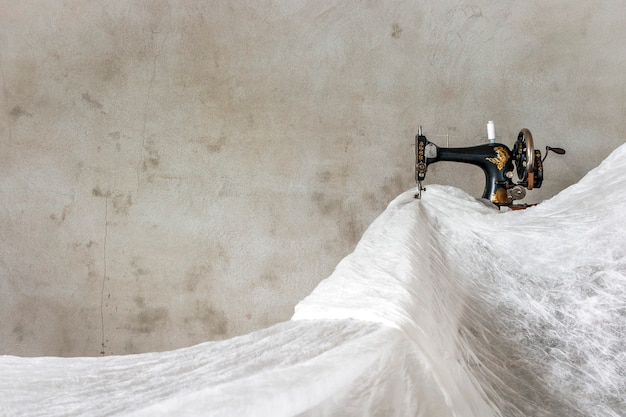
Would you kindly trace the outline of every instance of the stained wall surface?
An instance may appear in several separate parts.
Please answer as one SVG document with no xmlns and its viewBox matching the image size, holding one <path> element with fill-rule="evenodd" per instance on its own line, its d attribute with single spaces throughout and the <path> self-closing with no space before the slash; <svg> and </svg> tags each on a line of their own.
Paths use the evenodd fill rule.
<svg viewBox="0 0 626 417">
<path fill-rule="evenodd" d="M 431 141 L 463 147 L 486 142 L 486 120 L 495 120 L 498 140 L 511 146 L 521 127 L 532 130 L 537 147 L 562 146 L 568 154 L 546 159 L 544 186 L 528 195 L 526 202 L 542 201 L 574 183 L 624 141 L 626 105 L 626 3 L 620 0 L 578 1 L 332 1 L 121 1 L 0 1 L 0 354 L 94 356 L 170 349 L 244 333 L 290 318 L 294 307 L 352 249 L 364 230 L 394 196 L 413 186 L 414 137 L 420 124 Z M 453 184 L 479 196 L 484 182 L 480 169 L 447 162 L 431 166 L 426 182 Z"/>
</svg>

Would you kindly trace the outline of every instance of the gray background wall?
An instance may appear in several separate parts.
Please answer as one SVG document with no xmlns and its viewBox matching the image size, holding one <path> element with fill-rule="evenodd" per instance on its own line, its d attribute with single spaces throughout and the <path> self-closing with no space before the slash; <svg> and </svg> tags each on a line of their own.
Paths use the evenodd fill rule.
<svg viewBox="0 0 626 417">
<path fill-rule="evenodd" d="M 542 201 L 575 182 L 624 141 L 626 100 L 626 4 L 621 0 L 577 1 L 302 1 L 280 0 L 252 1 L 0 1 L 0 353 L 27 355 L 107 355 L 170 349 L 244 333 L 290 318 L 295 304 L 315 287 L 353 247 L 364 230 L 395 195 L 413 186 L 413 138 L 420 123 L 431 140 L 443 145 L 447 134 L 455 147 L 486 142 L 486 120 L 495 120 L 498 139 L 511 146 L 520 127 L 530 128 L 540 149 L 548 145 L 566 147 L 568 155 L 546 159 L 544 187 L 531 193 L 527 201 Z M 480 169 L 442 162 L 430 169 L 427 182 L 453 184 L 479 196 L 484 182 Z"/>
</svg>

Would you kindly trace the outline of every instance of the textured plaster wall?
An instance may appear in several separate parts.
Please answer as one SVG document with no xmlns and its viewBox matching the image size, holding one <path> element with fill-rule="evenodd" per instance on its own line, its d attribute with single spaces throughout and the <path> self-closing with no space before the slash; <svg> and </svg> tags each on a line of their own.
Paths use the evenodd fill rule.
<svg viewBox="0 0 626 417">
<path fill-rule="evenodd" d="M 0 353 L 26 355 L 107 355 L 170 349 L 248 332 L 289 318 L 295 305 L 349 253 L 366 227 L 398 193 L 413 186 L 413 138 L 420 123 L 431 140 L 443 145 L 447 134 L 455 147 L 485 142 L 485 121 L 495 120 L 499 140 L 510 145 L 521 127 L 530 128 L 540 149 L 547 145 L 567 147 L 567 156 L 547 158 L 544 187 L 530 194 L 528 201 L 541 201 L 576 181 L 624 141 L 626 105 L 626 6 L 622 0 L 578 1 L 299 1 L 286 0 L 248 1 L 0 1 Z M 484 182 L 478 168 L 442 163 L 431 167 L 426 182 L 451 183 L 479 196 Z"/>
</svg>

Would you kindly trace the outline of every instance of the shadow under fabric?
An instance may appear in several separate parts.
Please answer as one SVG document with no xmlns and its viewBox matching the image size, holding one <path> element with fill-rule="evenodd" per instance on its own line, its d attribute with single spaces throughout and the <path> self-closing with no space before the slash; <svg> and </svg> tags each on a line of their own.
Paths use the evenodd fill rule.
<svg viewBox="0 0 626 417">
<path fill-rule="evenodd" d="M 292 320 L 242 336 L 166 352 L 96 358 L 38 358 L 0 357 L 0 415 L 23 416 L 117 415 L 122 416 L 459 416 L 626 416 L 626 231 L 622 219 L 626 209 L 626 189 L 626 145 L 622 146 L 578 183 L 537 206 L 522 211 L 500 210 L 453 187 L 431 185 L 418 201 L 413 189 L 397 197 L 368 229 L 352 254 L 342 260 L 334 272 L 297 306 Z"/>
</svg>

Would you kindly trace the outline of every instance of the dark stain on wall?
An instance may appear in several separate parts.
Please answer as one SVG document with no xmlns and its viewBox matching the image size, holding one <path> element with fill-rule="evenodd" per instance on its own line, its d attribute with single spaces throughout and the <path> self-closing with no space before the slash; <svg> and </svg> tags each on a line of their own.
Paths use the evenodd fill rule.
<svg viewBox="0 0 626 417">
<path fill-rule="evenodd" d="M 392 30 L 391 34 L 392 38 L 397 39 L 399 39 L 401 35 L 402 31 L 402 30 L 401 26 L 397 23 L 393 23 L 392 26 Z"/>
<path fill-rule="evenodd" d="M 133 204 L 132 196 L 130 193 L 126 195 L 120 194 L 116 194 L 112 200 L 114 212 L 119 215 L 120 214 L 128 214 L 129 209 Z"/>
<path fill-rule="evenodd" d="M 129 339 L 124 342 L 124 344 L 123 351 L 127 354 L 134 354 L 139 352 L 134 343 L 134 339 Z"/>
<path fill-rule="evenodd" d="M 138 308 L 144 308 L 145 306 L 145 301 L 144 297 L 138 296 L 137 295 L 134 299 L 134 301 Z"/>
<path fill-rule="evenodd" d="M 143 334 L 148 334 L 153 332 L 166 323 L 169 315 L 169 313 L 167 309 L 163 307 L 153 307 L 149 308 L 145 308 L 137 314 L 134 327 L 131 329 L 134 331 Z"/>
<path fill-rule="evenodd" d="M 224 149 L 227 142 L 227 135 L 220 135 L 219 137 L 213 136 L 205 136 L 197 137 L 190 139 L 189 143 L 200 145 L 204 147 L 208 153 L 212 154 L 216 154 L 221 153 Z"/>
<path fill-rule="evenodd" d="M 86 92 L 82 94 L 82 99 L 86 102 L 92 107 L 98 109 L 102 109 L 103 107 L 103 105 L 99 102 L 90 97 L 90 95 Z"/>
<path fill-rule="evenodd" d="M 345 185 L 347 180 L 352 174 L 349 165 L 344 165 L 341 167 L 337 167 L 333 170 L 324 170 L 316 174 L 317 180 L 322 184 L 340 184 Z"/>
<path fill-rule="evenodd" d="M 204 340 L 223 337 L 228 334 L 228 321 L 224 311 L 214 307 L 205 301 L 197 300 L 196 302 L 194 315 L 184 319 L 185 328 L 190 337 Z"/>
<path fill-rule="evenodd" d="M 153 66 L 155 57 L 158 53 L 161 39 L 167 35 L 170 16 L 168 9 L 157 12 L 165 15 L 157 15 L 152 4 L 145 5 L 135 5 L 142 10 L 137 14 L 127 11 L 118 14 L 104 10 L 98 16 L 95 22 L 99 34 L 98 38 L 104 42 L 94 43 L 92 32 L 94 28 L 90 25 L 77 38 L 86 41 L 81 44 L 82 50 L 76 51 L 76 55 L 85 55 L 92 59 L 82 61 L 83 79 L 90 76 L 89 83 L 98 86 L 106 86 L 109 95 L 127 89 L 129 82 L 129 78 L 137 68 L 141 68 L 145 65 Z"/>
<path fill-rule="evenodd" d="M 107 190 L 108 191 L 105 191 L 101 190 L 99 186 L 97 186 L 92 189 L 92 195 L 96 197 L 101 197 L 108 198 L 111 196 L 111 192 Z"/>
<path fill-rule="evenodd" d="M 228 333 L 228 321 L 225 314 L 223 310 L 217 310 L 210 306 L 206 306 L 201 312 L 199 318 L 206 323 L 207 323 L 210 330 L 213 335 L 223 336 Z"/>
<path fill-rule="evenodd" d="M 204 257 L 206 260 L 201 263 L 193 265 L 186 270 L 184 279 L 182 283 L 182 287 L 186 292 L 193 293 L 199 292 L 207 295 L 211 292 L 212 286 L 212 280 L 217 276 L 223 276 L 230 263 L 230 256 L 225 248 L 219 244 L 214 245 L 216 246 L 211 246 Z"/>
<path fill-rule="evenodd" d="M 222 269 L 226 269 L 230 265 L 231 261 L 231 256 L 229 252 L 222 245 L 218 245 L 214 253 L 211 258 L 215 260 L 215 264 L 220 266 Z"/>
<path fill-rule="evenodd" d="M 20 323 L 13 328 L 13 333 L 15 337 L 18 342 L 22 342 L 24 339 L 24 334 L 25 330 L 23 326 L 24 325 Z"/>
<path fill-rule="evenodd" d="M 62 212 L 59 216 L 55 213 L 50 214 L 49 218 L 55 223 L 60 226 L 65 220 L 71 208 L 71 205 L 65 205 Z"/>
<path fill-rule="evenodd" d="M 343 204 L 342 199 L 338 198 L 334 198 L 328 195 L 321 192 L 313 192 L 312 199 L 315 205 L 321 214 L 325 216 L 339 217 L 341 216 L 336 216 L 342 214 L 343 208 Z"/>
<path fill-rule="evenodd" d="M 212 269 L 211 265 L 206 264 L 202 265 L 196 265 L 190 268 L 186 273 L 184 283 L 184 289 L 189 292 L 194 292 L 198 289 L 199 285 L 203 282 L 208 282 L 207 279 L 212 273 Z"/>
<path fill-rule="evenodd" d="M 207 141 L 206 147 L 209 152 L 212 153 L 220 153 L 223 149 L 226 143 L 226 136 L 222 135 L 217 140 L 210 138 Z"/>
<path fill-rule="evenodd" d="M 355 218 L 356 213 L 345 207 L 346 203 L 344 196 L 337 197 L 328 195 L 321 192 L 314 192 L 311 198 L 314 204 L 322 215 L 326 217 L 331 218 L 336 222 L 340 239 L 351 244 L 357 242 L 360 237 L 362 230 Z"/>
<path fill-rule="evenodd" d="M 21 117 L 24 116 L 32 117 L 33 115 L 25 110 L 21 107 L 19 105 L 14 107 L 13 107 L 9 113 L 10 116 L 15 120 L 16 120 Z"/>
<path fill-rule="evenodd" d="M 145 268 L 140 265 L 140 258 L 136 257 L 133 257 L 130 263 L 131 271 L 137 280 L 141 279 L 140 278 L 150 274 L 150 270 L 149 270 Z"/>
<path fill-rule="evenodd" d="M 278 279 L 278 278 L 277 274 L 273 271 L 267 271 L 260 276 L 261 281 L 269 283 L 275 283 Z"/>
<path fill-rule="evenodd" d="M 362 229 L 358 222 L 354 218 L 350 218 L 342 228 L 345 232 L 344 237 L 352 244 L 358 242 L 361 237 L 362 233 Z"/>
<path fill-rule="evenodd" d="M 381 211 L 389 201 L 386 195 L 381 196 L 376 194 L 372 192 L 365 192 L 360 200 L 364 203 L 375 212 Z"/>
<path fill-rule="evenodd" d="M 11 325 L 9 334 L 17 346 L 18 351 L 16 353 L 22 356 L 40 356 L 44 355 L 63 356 L 69 356 L 76 355 L 77 347 L 75 338 L 77 334 L 84 334 L 84 332 L 76 332 L 79 320 L 82 327 L 90 321 L 83 318 L 91 316 L 85 313 L 84 308 L 77 312 L 65 302 L 49 299 L 44 296 L 36 295 L 26 297 L 17 303 L 11 313 L 20 318 Z M 42 345 L 40 340 L 48 340 L 48 345 Z"/>
<path fill-rule="evenodd" d="M 108 137 L 116 141 L 115 144 L 115 148 L 117 152 L 119 152 L 123 149 L 122 148 L 120 141 L 121 137 L 121 132 L 117 131 L 116 131 L 108 134 Z"/>
<path fill-rule="evenodd" d="M 15 65 L 14 77 L 12 81 L 14 93 L 17 101 L 21 103 L 27 108 L 31 105 L 35 105 L 36 97 L 38 92 L 40 81 L 40 64 L 36 59 L 28 58 L 16 58 Z M 16 106 L 12 112 L 16 112 L 21 115 L 30 115 L 26 112 L 22 113 L 20 106 Z"/>
<path fill-rule="evenodd" d="M 320 183 L 325 184 L 331 182 L 333 178 L 333 173 L 330 171 L 328 169 L 317 174 L 317 177 Z"/>
<path fill-rule="evenodd" d="M 115 214 L 120 215 L 124 215 L 128 214 L 129 209 L 133 206 L 133 201 L 131 193 L 126 194 L 118 192 L 113 192 L 109 190 L 102 190 L 98 185 L 92 189 L 92 195 L 96 197 L 110 198 L 112 203 L 112 207 Z"/>
<path fill-rule="evenodd" d="M 119 59 L 112 57 L 108 57 L 101 60 L 98 66 L 99 70 L 97 74 L 101 80 L 105 82 L 109 82 L 113 81 L 122 74 L 122 65 Z"/>
<path fill-rule="evenodd" d="M 75 252 L 76 258 L 80 260 L 81 264 L 85 266 L 87 270 L 87 278 L 89 282 L 101 279 L 102 273 L 95 260 L 96 254 L 99 244 L 91 240 L 86 243 L 78 242 L 71 243 L 71 249 Z"/>
<path fill-rule="evenodd" d="M 142 167 L 144 172 L 146 172 L 158 168 L 160 164 L 160 156 L 157 148 L 153 139 L 147 139 L 144 146 L 144 150 L 148 155 L 144 158 Z"/>
<path fill-rule="evenodd" d="M 257 281 L 253 284 L 259 286 L 276 291 L 281 291 L 281 273 L 276 271 L 285 270 L 284 264 L 285 264 L 284 260 L 278 260 L 274 263 L 271 263 L 266 269 L 259 277 Z"/>
</svg>

